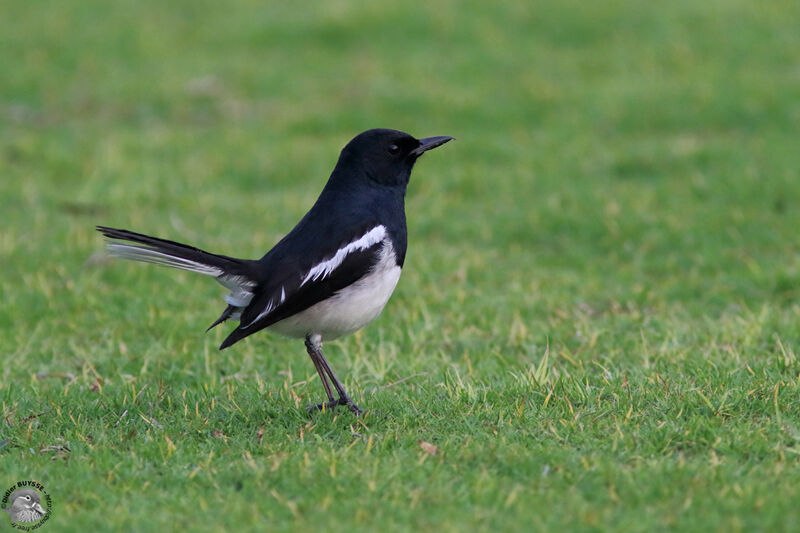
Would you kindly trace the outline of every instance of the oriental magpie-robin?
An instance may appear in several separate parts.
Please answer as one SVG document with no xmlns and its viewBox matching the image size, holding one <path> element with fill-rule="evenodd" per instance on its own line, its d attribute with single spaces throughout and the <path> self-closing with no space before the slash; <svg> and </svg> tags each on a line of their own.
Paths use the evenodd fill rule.
<svg viewBox="0 0 800 533">
<path fill-rule="evenodd" d="M 212 276 L 230 292 L 225 298 L 228 306 L 208 330 L 229 319 L 239 320 L 239 324 L 220 345 L 224 349 L 259 330 L 266 329 L 294 338 L 304 338 L 307 351 L 316 368 L 328 399 L 319 408 L 347 405 L 357 416 L 361 411 L 348 395 L 321 350 L 323 340 L 331 340 L 364 327 L 381 313 L 397 284 L 405 258 L 407 243 L 404 197 L 414 163 L 423 153 L 450 141 L 453 137 L 441 136 L 418 139 L 397 130 L 373 129 L 359 134 L 345 146 L 331 175 L 315 204 L 293 229 L 259 260 L 248 260 L 210 253 L 187 245 L 121 229 L 99 226 L 97 230 L 111 240 L 107 247 L 113 256 L 163 265 Z"/>
</svg>

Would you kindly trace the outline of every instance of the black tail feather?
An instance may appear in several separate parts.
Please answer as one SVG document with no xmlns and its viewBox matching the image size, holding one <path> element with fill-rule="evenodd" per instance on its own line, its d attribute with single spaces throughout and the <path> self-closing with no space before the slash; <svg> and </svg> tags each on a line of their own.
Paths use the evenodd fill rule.
<svg viewBox="0 0 800 533">
<path fill-rule="evenodd" d="M 252 290 L 257 284 L 256 261 L 240 259 L 212 253 L 187 245 L 134 232 L 128 230 L 97 226 L 97 230 L 112 241 L 108 246 L 111 254 L 117 257 L 167 266 L 215 277 L 218 282 L 230 290 L 231 294 L 225 299 L 230 303 L 223 313 L 206 331 L 231 318 L 238 318 L 242 308 L 230 304 L 237 301 L 248 302 L 252 296 Z"/>
<path fill-rule="evenodd" d="M 219 318 L 207 328 L 206 333 L 218 325 L 228 320 L 238 308 L 231 305 L 228 305 Z"/>
<path fill-rule="evenodd" d="M 250 277 L 250 270 L 249 265 L 250 261 L 212 253 L 187 245 L 173 241 L 158 238 L 123 229 L 119 229 L 102 226 L 96 226 L 97 230 L 110 239 L 132 242 L 141 245 L 141 249 L 150 249 L 170 256 L 220 269 L 223 273 L 233 275 L 241 275 Z"/>
<path fill-rule="evenodd" d="M 220 345 L 219 350 L 223 350 L 228 347 L 232 345 L 248 335 L 253 332 L 244 330 L 240 326 L 235 329 L 231 331 L 229 335 L 225 338 L 222 344 Z"/>
</svg>

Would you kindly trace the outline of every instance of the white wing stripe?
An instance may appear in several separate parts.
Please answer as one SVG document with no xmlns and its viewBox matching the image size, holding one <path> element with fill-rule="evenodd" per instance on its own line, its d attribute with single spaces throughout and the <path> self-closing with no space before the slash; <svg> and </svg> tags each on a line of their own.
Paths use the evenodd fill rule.
<svg viewBox="0 0 800 533">
<path fill-rule="evenodd" d="M 310 269 L 300 285 L 302 286 L 309 281 L 314 281 L 329 276 L 343 262 L 347 255 L 355 251 L 362 251 L 376 244 L 384 239 L 386 235 L 386 230 L 383 224 L 375 227 L 358 239 L 341 248 L 330 258 L 323 261 Z"/>
<path fill-rule="evenodd" d="M 360 238 L 353 241 L 341 248 L 331 257 L 323 261 L 311 268 L 300 284 L 301 287 L 308 282 L 323 279 L 331 274 L 337 267 L 341 265 L 345 258 L 351 253 L 364 250 L 382 241 L 386 236 L 386 228 L 382 225 L 378 225 L 366 233 Z M 278 305 L 282 304 L 285 300 L 286 296 L 284 287 L 281 287 L 280 301 L 276 303 L 275 301 L 270 300 L 263 311 L 253 320 L 242 328 L 245 329 L 269 314 Z"/>
</svg>

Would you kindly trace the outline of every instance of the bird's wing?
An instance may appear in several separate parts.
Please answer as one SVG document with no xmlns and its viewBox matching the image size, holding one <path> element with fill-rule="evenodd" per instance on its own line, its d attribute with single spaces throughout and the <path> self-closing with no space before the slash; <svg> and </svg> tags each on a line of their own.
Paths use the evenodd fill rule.
<svg viewBox="0 0 800 533">
<path fill-rule="evenodd" d="M 321 259 L 313 263 L 306 258 L 291 254 L 281 255 L 280 261 L 271 267 L 269 279 L 257 287 L 253 299 L 241 314 L 240 324 L 223 342 L 219 349 L 226 348 L 239 340 L 275 323 L 300 312 L 329 297 L 368 274 L 378 260 L 388 234 L 384 225 L 376 225 L 356 238 L 333 249 Z"/>
</svg>

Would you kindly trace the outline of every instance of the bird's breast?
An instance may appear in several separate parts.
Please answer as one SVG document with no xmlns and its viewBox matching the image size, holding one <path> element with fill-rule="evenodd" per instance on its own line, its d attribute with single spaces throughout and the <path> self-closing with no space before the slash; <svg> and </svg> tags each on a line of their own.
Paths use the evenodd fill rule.
<svg viewBox="0 0 800 533">
<path fill-rule="evenodd" d="M 352 284 L 342 289 L 329 298 L 317 303 L 305 310 L 272 325 L 268 329 L 284 335 L 297 338 L 302 338 L 313 332 L 322 335 L 323 340 L 330 340 L 357 331 L 378 317 L 392 294 L 400 278 L 401 268 L 397 263 L 397 259 L 390 240 L 386 239 L 376 262 L 372 269 L 364 276 Z"/>
<path fill-rule="evenodd" d="M 12 521 L 17 522 L 22 522 L 27 523 L 34 522 L 40 519 L 42 515 L 39 514 L 36 510 L 30 509 L 20 509 L 15 515 L 12 519 Z"/>
</svg>

